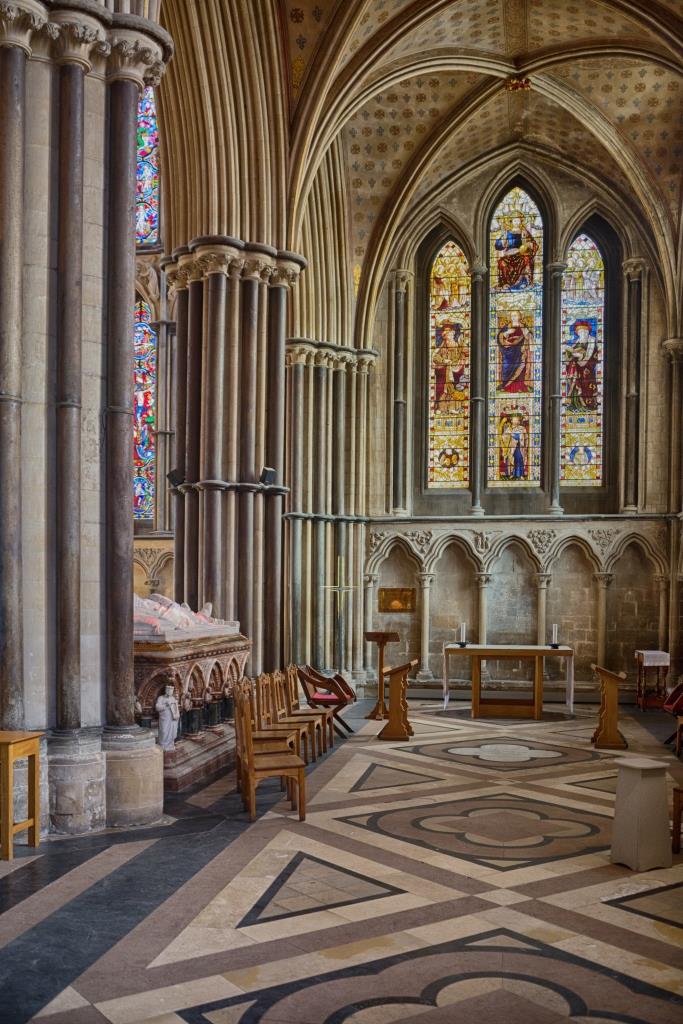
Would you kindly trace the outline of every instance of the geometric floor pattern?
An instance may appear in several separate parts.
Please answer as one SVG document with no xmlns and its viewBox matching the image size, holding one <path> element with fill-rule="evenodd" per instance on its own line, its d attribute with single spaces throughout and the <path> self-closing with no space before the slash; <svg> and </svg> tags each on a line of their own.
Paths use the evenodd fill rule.
<svg viewBox="0 0 683 1024">
<path fill-rule="evenodd" d="M 13 864 L 0 863 L 0 1024 L 133 1024 L 144 1021 L 159 1024 L 451 1024 L 474 1020 L 492 1024 L 615 1023 L 669 1024 L 683 1017 L 683 857 L 675 856 L 673 867 L 638 874 L 609 861 L 618 759 L 644 755 L 666 761 L 669 785 L 683 785 L 683 766 L 660 741 L 671 731 L 665 715 L 625 711 L 619 724 L 630 745 L 625 752 L 595 752 L 590 743 L 597 707 L 580 707 L 572 719 L 549 709 L 541 722 L 470 721 L 464 704 L 451 703 L 449 716 L 438 715 L 438 703 L 411 702 L 412 741 L 388 744 L 375 739 L 382 723 L 364 720 L 362 702 L 352 709 L 355 733 L 307 771 L 307 820 L 302 824 L 289 810 L 276 783 L 259 786 L 257 822 L 246 822 L 229 776 L 169 800 L 164 821 L 154 827 L 44 843 L 37 851 L 20 848 Z"/>
</svg>

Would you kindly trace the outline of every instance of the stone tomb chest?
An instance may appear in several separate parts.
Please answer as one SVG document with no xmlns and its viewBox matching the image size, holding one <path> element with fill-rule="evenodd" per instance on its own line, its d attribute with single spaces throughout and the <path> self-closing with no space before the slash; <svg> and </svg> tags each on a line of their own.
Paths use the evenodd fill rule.
<svg viewBox="0 0 683 1024">
<path fill-rule="evenodd" d="M 242 678 L 252 642 L 239 633 L 239 623 L 212 619 L 210 605 L 195 613 L 161 595 L 153 594 L 147 599 L 135 597 L 134 660 L 137 720 L 154 729 L 157 723 L 156 701 L 168 685 L 173 685 L 180 712 L 179 726 L 174 750 L 164 750 L 164 770 L 165 788 L 178 792 L 232 765 L 235 745 L 231 709 L 233 684 Z"/>
</svg>

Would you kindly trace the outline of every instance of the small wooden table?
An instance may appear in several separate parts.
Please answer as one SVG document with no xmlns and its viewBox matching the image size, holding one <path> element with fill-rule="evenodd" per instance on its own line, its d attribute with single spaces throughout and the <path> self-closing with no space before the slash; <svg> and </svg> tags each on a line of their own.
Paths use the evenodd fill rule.
<svg viewBox="0 0 683 1024">
<path fill-rule="evenodd" d="M 574 680 L 573 651 L 570 647 L 562 645 L 555 648 L 550 645 L 522 645 L 468 644 L 464 646 L 452 642 L 444 644 L 443 690 L 445 705 L 448 697 L 448 657 L 455 655 L 470 657 L 472 664 L 472 718 L 487 717 L 529 717 L 529 712 L 535 720 L 540 720 L 542 714 L 543 694 L 543 666 L 545 657 L 567 658 L 566 695 L 566 705 L 568 713 L 573 713 Z M 532 700 L 524 699 L 481 698 L 481 660 L 492 660 L 500 658 L 511 659 L 534 658 L 533 696 Z"/>
<path fill-rule="evenodd" d="M 39 752 L 41 732 L 7 731 L 0 731 L 0 859 L 13 860 L 13 839 L 15 834 L 26 829 L 29 831 L 29 846 L 38 847 L 40 836 L 40 779 Z M 14 761 L 28 757 L 28 809 L 29 817 L 23 821 L 14 823 Z"/>
<path fill-rule="evenodd" d="M 643 712 L 648 708 L 661 708 L 666 701 L 666 681 L 670 664 L 670 656 L 668 652 L 656 650 L 635 650 L 635 657 L 638 669 L 637 686 L 637 704 Z M 648 668 L 654 668 L 656 672 L 656 680 L 654 690 L 647 687 L 647 672 Z"/>
</svg>

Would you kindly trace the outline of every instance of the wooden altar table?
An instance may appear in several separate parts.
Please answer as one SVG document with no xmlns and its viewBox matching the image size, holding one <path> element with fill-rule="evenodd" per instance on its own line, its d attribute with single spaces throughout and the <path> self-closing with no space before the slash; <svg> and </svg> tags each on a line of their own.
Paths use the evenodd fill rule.
<svg viewBox="0 0 683 1024">
<path fill-rule="evenodd" d="M 472 718 L 487 717 L 529 717 L 530 713 L 535 720 L 541 720 L 543 697 L 543 666 L 545 657 L 558 657 L 567 659 L 566 678 L 566 705 L 568 713 L 573 713 L 574 681 L 574 653 L 572 648 L 562 645 L 555 648 L 549 645 L 513 644 L 468 644 L 463 647 L 456 643 L 450 642 L 443 645 L 443 682 L 444 708 L 448 702 L 448 660 L 453 655 L 470 657 L 472 665 Z M 504 699 L 499 697 L 481 698 L 481 661 L 501 658 L 518 660 L 532 657 L 534 664 L 533 699 Z"/>
</svg>

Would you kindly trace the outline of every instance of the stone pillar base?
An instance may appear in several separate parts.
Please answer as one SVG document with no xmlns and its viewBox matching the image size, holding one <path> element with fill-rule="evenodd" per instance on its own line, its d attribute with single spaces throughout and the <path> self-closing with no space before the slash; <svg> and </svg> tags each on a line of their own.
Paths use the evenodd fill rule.
<svg viewBox="0 0 683 1024">
<path fill-rule="evenodd" d="M 124 827 L 151 824 L 161 819 L 163 812 L 163 752 L 149 732 L 134 725 L 129 728 L 105 728 L 101 744 L 106 756 L 106 826 L 111 827 Z"/>
<path fill-rule="evenodd" d="M 105 825 L 105 778 L 106 768 L 105 757 L 101 750 L 101 729 L 93 728 L 51 733 L 48 739 L 48 766 L 50 827 L 53 832 L 76 835 L 102 830 Z"/>
<path fill-rule="evenodd" d="M 430 682 L 434 681 L 434 677 L 433 673 L 429 670 L 421 670 L 417 672 L 415 679 L 416 682 Z"/>
</svg>

